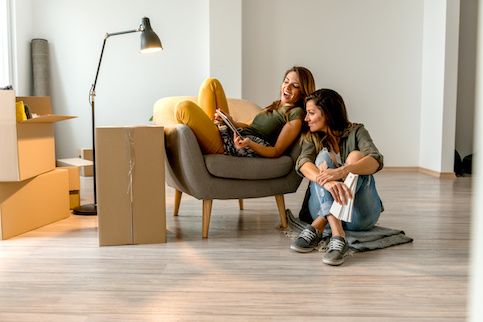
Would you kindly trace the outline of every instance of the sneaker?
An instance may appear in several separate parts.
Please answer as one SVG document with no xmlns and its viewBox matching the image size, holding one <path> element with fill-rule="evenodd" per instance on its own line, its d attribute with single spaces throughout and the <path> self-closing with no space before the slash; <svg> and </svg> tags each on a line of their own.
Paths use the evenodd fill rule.
<svg viewBox="0 0 483 322">
<path fill-rule="evenodd" d="M 318 244 L 322 238 L 322 233 L 318 232 L 315 228 L 310 225 L 308 225 L 299 235 L 289 248 L 293 250 L 301 253 L 305 253 L 313 251 Z"/>
<path fill-rule="evenodd" d="M 323 257 L 323 262 L 326 264 L 335 266 L 340 265 L 344 262 L 344 256 L 348 250 L 348 245 L 346 241 L 343 237 L 339 236 L 333 236 L 330 240 L 327 250 Z"/>
</svg>

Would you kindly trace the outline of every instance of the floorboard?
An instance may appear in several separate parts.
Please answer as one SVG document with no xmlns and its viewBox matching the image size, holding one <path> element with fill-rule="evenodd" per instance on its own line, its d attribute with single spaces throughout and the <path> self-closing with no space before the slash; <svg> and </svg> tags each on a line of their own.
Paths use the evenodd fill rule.
<svg viewBox="0 0 483 322">
<path fill-rule="evenodd" d="M 237 201 L 214 201 L 208 240 L 201 238 L 201 201 L 183 195 L 179 217 L 172 217 L 174 191 L 167 187 L 167 216 L 168 240 L 166 244 L 99 247 L 97 239 L 97 217 L 71 215 L 66 219 L 5 241 L 0 241 L 0 321 L 252 321 L 419 321 L 466 321 L 471 217 L 471 177 L 460 177 L 454 180 L 434 178 L 420 173 L 383 172 L 375 176 L 385 208 L 378 225 L 404 230 L 415 242 L 375 251 L 353 254 L 340 268 L 322 264 L 322 253 L 297 254 L 289 250 L 290 240 L 279 228 L 275 197 L 245 200 L 245 210 L 239 211 Z M 304 181 L 297 192 L 286 196 L 286 206 L 297 216 L 307 183 Z M 82 177 L 82 202 L 92 201 L 91 179 Z"/>
</svg>

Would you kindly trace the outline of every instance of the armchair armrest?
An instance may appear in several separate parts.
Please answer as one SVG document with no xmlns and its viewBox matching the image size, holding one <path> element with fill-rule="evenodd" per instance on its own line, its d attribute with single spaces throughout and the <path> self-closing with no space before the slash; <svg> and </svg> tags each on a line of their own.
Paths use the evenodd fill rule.
<svg viewBox="0 0 483 322">
<path fill-rule="evenodd" d="M 206 168 L 203 156 L 195 136 L 191 129 L 187 125 L 178 124 L 171 126 L 165 126 L 166 167 L 167 172 L 166 179 L 168 184 L 178 190 L 191 195 L 198 195 L 206 188 L 204 183 L 209 182 L 210 176 Z"/>
</svg>

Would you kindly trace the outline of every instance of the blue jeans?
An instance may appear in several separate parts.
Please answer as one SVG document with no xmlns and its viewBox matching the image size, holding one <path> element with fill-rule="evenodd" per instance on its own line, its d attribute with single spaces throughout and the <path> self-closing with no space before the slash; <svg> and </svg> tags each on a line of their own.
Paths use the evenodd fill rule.
<svg viewBox="0 0 483 322">
<path fill-rule="evenodd" d="M 368 230 L 375 226 L 380 216 L 382 209 L 382 204 L 375 185 L 375 181 L 373 175 L 359 175 L 354 198 L 354 205 L 352 215 L 352 222 L 342 222 L 344 230 Z M 311 181 L 309 185 L 310 192 L 310 196 L 308 204 L 310 214 L 314 220 L 319 216 L 325 216 L 329 214 L 329 210 L 334 200 L 330 192 L 316 183 Z M 336 168 L 336 167 L 325 147 L 317 156 L 315 163 L 318 167 L 324 160 L 329 168 Z"/>
</svg>

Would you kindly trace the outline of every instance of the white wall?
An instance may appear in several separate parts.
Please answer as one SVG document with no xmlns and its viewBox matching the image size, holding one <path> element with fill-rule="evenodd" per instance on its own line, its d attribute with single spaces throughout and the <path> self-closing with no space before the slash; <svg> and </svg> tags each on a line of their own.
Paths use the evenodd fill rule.
<svg viewBox="0 0 483 322">
<path fill-rule="evenodd" d="M 165 47 L 163 52 L 149 56 L 138 55 L 138 35 L 132 34 L 109 38 L 98 83 L 96 105 L 97 125 L 116 125 L 145 123 L 151 114 L 152 104 L 158 98 L 171 95 L 195 95 L 202 80 L 210 74 L 222 78 L 229 96 L 246 98 L 264 106 L 278 98 L 282 72 L 294 65 L 304 65 L 313 71 L 318 87 L 330 87 L 340 92 L 346 100 L 351 120 L 365 124 L 384 155 L 386 166 L 424 166 L 436 171 L 448 171 L 443 165 L 453 156 L 454 130 L 439 133 L 438 142 L 452 141 L 432 158 L 438 159 L 422 165 L 420 155 L 423 131 L 421 104 L 423 93 L 429 98 L 433 89 L 422 88 L 423 54 L 427 48 L 423 48 L 424 4 L 440 0 L 364 0 L 306 0 L 299 2 L 284 0 L 237 0 L 233 1 L 211 0 L 145 0 L 134 2 L 125 0 L 47 1 L 18 0 L 16 5 L 31 6 L 31 26 L 17 23 L 19 48 L 28 54 L 28 41 L 34 37 L 47 38 L 51 43 L 52 90 L 55 112 L 78 115 L 78 119 L 57 125 L 58 157 L 74 156 L 80 147 L 90 147 L 90 110 L 88 104 L 88 90 L 93 79 L 104 33 L 136 28 L 143 15 L 149 16 Z M 29 78 L 29 55 L 21 55 L 19 84 Z M 451 123 L 442 104 L 437 112 L 444 124 Z M 447 96 L 446 88 L 435 95 Z M 458 30 L 458 26 L 447 26 L 451 31 Z M 458 0 L 445 0 L 453 3 Z"/>
<path fill-rule="evenodd" d="M 483 308 L 482 304 L 483 292 L 483 197 L 483 157 L 481 157 L 481 151 L 483 151 L 483 1 L 478 1 L 477 12 L 477 41 L 476 64 L 477 68 L 476 81 L 476 98 L 475 121 L 475 152 L 473 177 L 473 203 L 471 227 L 472 227 L 471 233 L 470 272 L 468 295 L 469 293 L 468 310 L 468 321 L 473 322 L 478 322 L 483 321 Z"/>
<path fill-rule="evenodd" d="M 421 110 L 420 159 L 419 163 L 421 167 L 442 172 L 453 172 L 453 164 L 455 139 L 456 105 L 457 57 L 458 43 L 459 1 L 424 0 L 423 54 L 422 89 Z"/>
<path fill-rule="evenodd" d="M 461 159 L 473 152 L 473 138 L 475 114 L 475 88 L 476 66 L 477 21 L 478 9 L 478 0 L 461 0 L 460 18 L 459 49 L 458 84 L 456 131 L 456 150 L 460 153 Z"/>
<path fill-rule="evenodd" d="M 24 19 L 24 15 L 17 12 L 17 33 L 19 53 L 19 67 L 29 66 L 29 42 L 31 38 L 46 38 L 50 44 L 51 84 L 54 113 L 76 115 L 78 119 L 61 122 L 57 126 L 56 144 L 58 157 L 74 157 L 80 147 L 91 147 L 90 124 L 91 120 L 88 96 L 90 87 L 94 79 L 103 39 L 105 33 L 136 29 L 144 16 L 149 17 L 153 28 L 160 38 L 166 50 L 154 54 L 144 55 L 139 54 L 139 33 L 110 37 L 107 42 L 96 90 L 96 122 L 97 126 L 112 125 L 146 124 L 152 113 L 153 103 L 159 98 L 172 95 L 196 95 L 200 82 L 209 75 L 208 38 L 208 0 L 140 0 L 136 1 L 120 0 L 88 0 L 79 1 L 45 0 L 31 2 L 32 19 Z M 19 79 L 29 79 L 29 70 L 20 70 Z M 31 0 L 18 0 L 17 5 L 27 5 Z M 19 90 L 28 94 L 25 86 L 19 86 Z M 32 21 L 32 26 L 23 25 L 25 21 Z"/>
<path fill-rule="evenodd" d="M 441 159 L 441 166 L 431 169 L 444 173 L 453 173 L 454 169 L 454 158 L 457 108 L 457 93 L 458 71 L 458 52 L 459 34 L 460 0 L 446 0 L 446 27 L 444 31 L 446 35 L 445 48 L 444 47 L 445 57 L 444 95 L 444 105 L 442 106 L 443 122 L 443 129 L 441 137 L 442 152 Z"/>
<path fill-rule="evenodd" d="M 9 0 L 0 0 L 0 87 L 3 87 L 7 85 L 13 85 L 13 79 L 11 67 L 11 53 L 9 49 L 11 46 L 11 34 L 10 9 L 10 5 Z"/>
<path fill-rule="evenodd" d="M 391 1 L 381 0 L 348 0 L 344 1 L 324 0 L 308 0 L 296 2 L 288 0 L 243 0 L 243 96 L 264 106 L 276 99 L 283 72 L 293 65 L 304 65 L 314 73 L 317 88 L 327 87 L 337 90 L 345 99 L 351 120 L 365 124 L 385 157 L 385 165 L 390 166 L 418 166 L 419 156 L 421 78 L 423 2 L 419 0 Z"/>
<path fill-rule="evenodd" d="M 31 85 L 31 70 L 30 47 L 30 39 L 35 38 L 33 35 L 33 27 L 32 22 L 33 18 L 32 9 L 32 0 L 19 0 L 11 2 L 12 20 L 12 59 L 13 65 L 12 67 L 14 87 L 18 96 L 25 96 L 30 95 Z"/>
<path fill-rule="evenodd" d="M 210 38 L 209 42 L 210 52 L 210 76 L 215 77 L 221 80 L 227 96 L 235 98 L 241 98 L 242 94 L 242 0 L 210 0 L 210 14 L 209 18 L 210 32 Z"/>
</svg>

